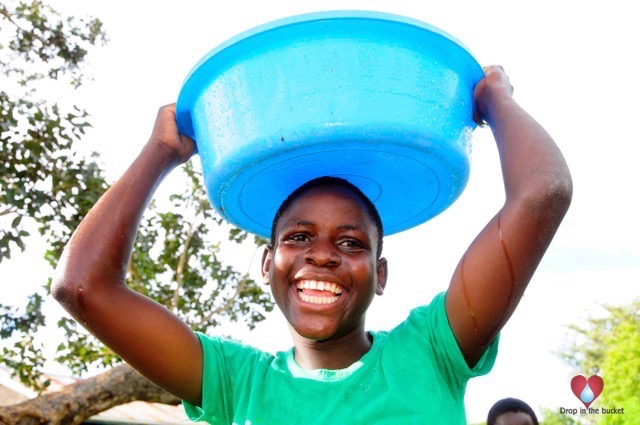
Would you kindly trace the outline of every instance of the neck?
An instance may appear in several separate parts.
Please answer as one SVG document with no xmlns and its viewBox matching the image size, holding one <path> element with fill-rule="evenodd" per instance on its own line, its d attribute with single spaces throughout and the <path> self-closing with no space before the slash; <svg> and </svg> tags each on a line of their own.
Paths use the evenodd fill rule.
<svg viewBox="0 0 640 425">
<path fill-rule="evenodd" d="M 315 369 L 329 369 L 334 370 L 347 368 L 356 362 L 371 349 L 372 341 L 368 333 L 362 328 L 343 336 L 333 339 L 322 341 L 311 340 L 298 335 L 292 328 L 291 332 L 294 340 L 294 357 L 298 365 L 304 369 L 312 370 Z"/>
</svg>

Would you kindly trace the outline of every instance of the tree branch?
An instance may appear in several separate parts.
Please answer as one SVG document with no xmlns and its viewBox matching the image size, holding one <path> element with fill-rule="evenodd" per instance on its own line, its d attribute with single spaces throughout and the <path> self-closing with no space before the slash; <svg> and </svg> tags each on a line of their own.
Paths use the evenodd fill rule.
<svg viewBox="0 0 640 425">
<path fill-rule="evenodd" d="M 248 280 L 248 275 L 244 275 L 246 276 L 239 282 L 233 295 L 221 306 L 211 311 L 205 316 L 200 320 L 199 326 L 203 325 L 206 322 L 212 317 L 225 311 L 229 309 L 237 299 L 244 291 L 244 289 Z"/>
<path fill-rule="evenodd" d="M 4 5 L 0 4 L 0 15 L 4 16 L 7 20 L 15 26 L 21 31 L 24 32 L 24 30 L 12 19 L 11 15 L 7 9 Z"/>
<path fill-rule="evenodd" d="M 18 23 L 13 20 L 10 12 L 4 5 L 0 4 L 0 15 L 4 16 L 8 21 L 16 27 L 19 32 L 24 34 L 28 34 L 39 41 L 44 45 L 46 45 L 46 41 L 41 37 L 33 31 L 26 30 L 19 25 Z"/>
<path fill-rule="evenodd" d="M 17 213 L 17 212 L 16 208 L 9 207 L 4 210 L 0 211 L 0 217 L 6 215 L 13 213 Z"/>
<path fill-rule="evenodd" d="M 177 285 L 173 295 L 172 306 L 172 310 L 178 315 L 178 303 L 181 289 L 182 289 L 184 281 L 184 269 L 188 260 L 188 250 L 192 239 L 194 235 L 194 231 L 195 225 L 200 215 L 204 209 L 203 203 L 200 202 L 197 210 L 190 226 L 176 269 L 176 281 Z"/>
<path fill-rule="evenodd" d="M 177 405 L 181 400 L 162 390 L 140 375 L 127 364 L 121 364 L 100 375 L 66 386 L 60 391 L 45 394 L 39 397 L 18 404 L 0 407 L 0 423 L 10 425 L 47 425 L 62 424 L 77 425 L 92 416 L 115 406 L 135 401 L 153 402 Z"/>
<path fill-rule="evenodd" d="M 215 315 L 219 314 L 229 309 L 238 298 L 244 291 L 245 287 L 249 280 L 249 271 L 254 260 L 257 252 L 260 247 L 261 246 L 257 246 L 254 251 L 246 272 L 243 278 L 238 284 L 234 293 L 223 305 L 215 309 L 210 311 L 207 315 L 204 315 L 197 325 L 199 327 L 203 326 L 207 322 Z"/>
</svg>

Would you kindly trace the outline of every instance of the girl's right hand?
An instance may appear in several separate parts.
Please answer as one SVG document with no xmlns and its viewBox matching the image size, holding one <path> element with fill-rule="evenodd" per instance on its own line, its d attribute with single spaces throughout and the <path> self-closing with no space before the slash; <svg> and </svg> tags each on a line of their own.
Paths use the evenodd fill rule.
<svg viewBox="0 0 640 425">
<path fill-rule="evenodd" d="M 175 160 L 180 164 L 185 162 L 190 159 L 195 152 L 195 142 L 189 137 L 180 133 L 177 126 L 176 119 L 176 105 L 174 103 L 160 107 L 156 120 L 149 143 L 158 143 L 168 149 L 175 156 Z"/>
</svg>

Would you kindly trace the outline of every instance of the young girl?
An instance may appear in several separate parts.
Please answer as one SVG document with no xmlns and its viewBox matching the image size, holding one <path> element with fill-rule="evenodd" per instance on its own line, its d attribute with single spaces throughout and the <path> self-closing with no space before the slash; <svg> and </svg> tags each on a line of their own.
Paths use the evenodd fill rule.
<svg viewBox="0 0 640 425">
<path fill-rule="evenodd" d="M 546 131 L 515 102 L 509 81 L 501 66 L 486 67 L 485 77 L 474 89 L 475 120 L 486 123 L 492 128 L 500 156 L 506 194 L 505 204 L 476 237 L 453 272 L 448 289 L 425 306 L 415 308 L 405 322 L 389 332 L 366 332 L 364 317 L 374 295 L 382 295 L 386 284 L 387 261 L 380 257 L 383 231 L 376 209 L 358 189 L 339 179 L 320 179 L 302 187 L 284 203 L 274 220 L 272 242 L 263 255 L 263 276 L 288 321 L 294 344 L 293 350 L 273 355 L 240 344 L 197 334 L 165 308 L 125 286 L 124 281 L 138 223 L 156 187 L 173 168 L 191 158 L 195 143 L 177 132 L 174 104 L 161 108 L 150 139 L 124 175 L 113 185 L 85 218 L 66 247 L 52 291 L 54 296 L 79 322 L 148 379 L 182 399 L 190 418 L 224 424 L 266 424 L 465 423 L 464 392 L 468 378 L 489 372 L 496 356 L 498 333 L 515 310 L 535 270 L 569 207 L 572 191 L 571 176 L 560 151 Z"/>
</svg>

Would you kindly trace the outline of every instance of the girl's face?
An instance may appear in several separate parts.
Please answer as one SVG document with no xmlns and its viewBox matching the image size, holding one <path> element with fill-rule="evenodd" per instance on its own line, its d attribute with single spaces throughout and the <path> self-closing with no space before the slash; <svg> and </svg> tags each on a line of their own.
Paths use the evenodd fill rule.
<svg viewBox="0 0 640 425">
<path fill-rule="evenodd" d="M 263 258 L 263 274 L 265 282 L 271 286 L 275 300 L 293 329 L 298 335 L 311 340 L 322 341 L 338 338 L 354 332 L 363 332 L 366 312 L 375 294 L 381 295 L 386 282 L 386 260 L 377 258 L 377 230 L 360 199 L 348 189 L 337 187 L 323 186 L 311 189 L 294 201 L 281 217 L 276 228 L 276 239 L 272 248 L 267 249 Z"/>
</svg>

